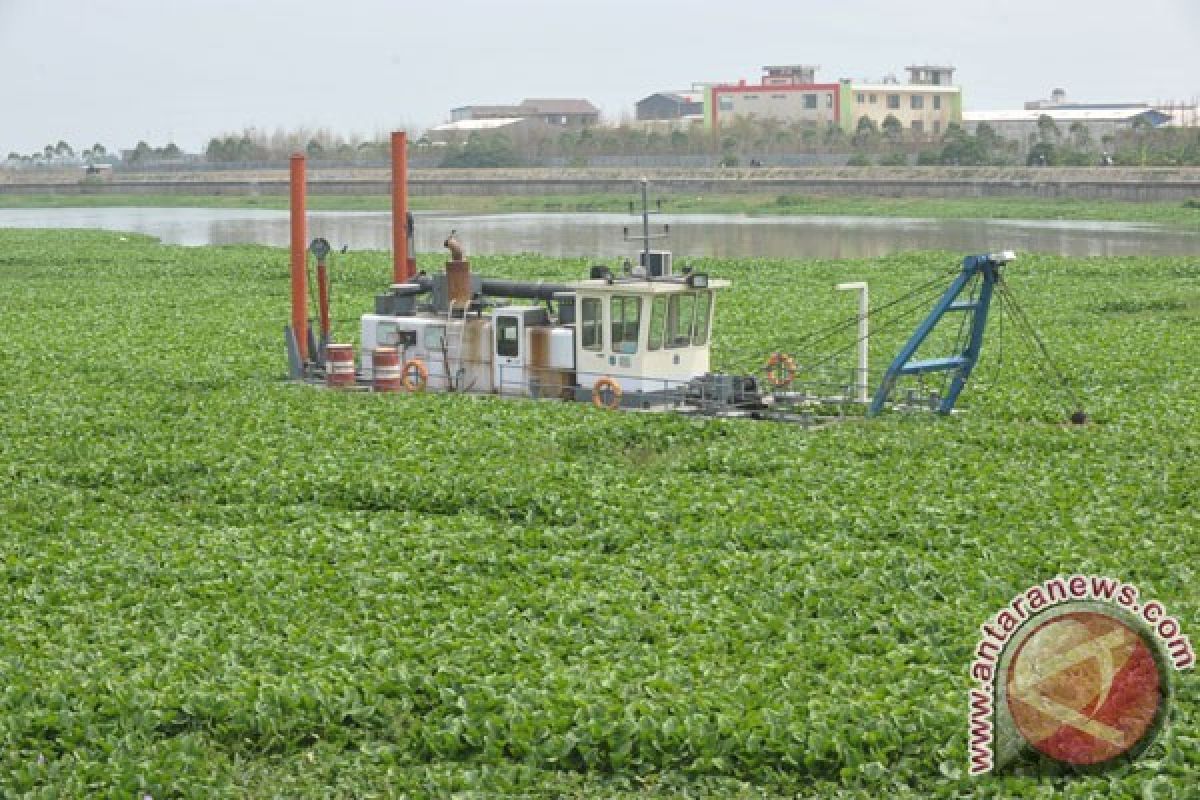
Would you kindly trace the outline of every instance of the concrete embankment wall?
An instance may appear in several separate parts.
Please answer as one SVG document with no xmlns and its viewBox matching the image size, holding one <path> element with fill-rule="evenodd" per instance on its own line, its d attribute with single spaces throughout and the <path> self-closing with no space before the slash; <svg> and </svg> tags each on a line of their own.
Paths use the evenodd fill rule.
<svg viewBox="0 0 1200 800">
<path fill-rule="evenodd" d="M 1200 168 L 951 168 L 947 167 L 841 168 L 554 169 L 410 170 L 410 192 L 415 195 L 520 195 L 629 193 L 642 176 L 651 180 L 657 192 L 698 194 L 835 195 L 894 197 L 1029 197 L 1146 202 L 1168 202 L 1200 198 Z M 77 170 L 51 171 L 0 170 L 0 194 L 106 194 L 278 195 L 287 193 L 287 171 L 282 168 L 250 171 L 122 172 L 98 181 L 83 181 Z M 315 169 L 310 170 L 310 191 L 334 195 L 380 195 L 388 193 L 390 177 L 386 169 Z"/>
</svg>

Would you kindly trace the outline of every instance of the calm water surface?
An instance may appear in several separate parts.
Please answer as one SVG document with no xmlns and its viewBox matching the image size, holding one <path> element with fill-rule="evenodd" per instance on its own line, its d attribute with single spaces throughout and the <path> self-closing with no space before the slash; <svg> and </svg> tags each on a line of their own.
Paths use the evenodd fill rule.
<svg viewBox="0 0 1200 800">
<path fill-rule="evenodd" d="M 664 215 L 654 217 L 655 225 L 671 224 L 671 238 L 653 245 L 684 256 L 812 258 L 876 257 L 899 251 L 937 249 L 968 253 L 1007 249 L 1078 256 L 1123 255 L 1200 255 L 1200 232 L 1140 223 L 1098 221 L 1014 220 L 939 220 L 837 216 Z M 416 213 L 417 251 L 438 251 L 448 232 L 456 229 L 469 254 L 536 252 L 551 256 L 589 256 L 604 258 L 637 251 L 637 245 L 622 243 L 622 227 L 639 230 L 639 220 L 624 214 L 596 213 L 574 214 L 536 213 L 466 215 L 443 212 Z M 249 243 L 286 246 L 289 240 L 288 212 L 242 209 L 142 208 L 67 208 L 59 209 L 0 209 L 0 227 L 47 228 L 93 228 L 149 234 L 171 244 L 198 245 Z M 310 237 L 323 236 L 338 248 L 390 250 L 390 215 L 386 212 L 313 212 L 309 218 Z"/>
</svg>

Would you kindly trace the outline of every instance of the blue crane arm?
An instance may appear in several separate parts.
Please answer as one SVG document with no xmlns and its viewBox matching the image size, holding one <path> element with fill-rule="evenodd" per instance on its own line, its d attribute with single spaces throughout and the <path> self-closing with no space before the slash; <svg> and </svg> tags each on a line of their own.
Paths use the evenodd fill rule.
<svg viewBox="0 0 1200 800">
<path fill-rule="evenodd" d="M 997 254 L 968 256 L 964 259 L 962 269 L 890 364 L 868 409 L 867 416 L 876 416 L 882 411 L 900 376 L 943 371 L 953 371 L 949 389 L 938 405 L 938 413 L 950 414 L 980 355 L 993 293 L 1000 276 L 999 268 L 1015 258 L 1011 252 Z M 947 313 L 952 312 L 971 314 L 970 329 L 962 352 L 945 357 L 913 361 L 914 354 Z M 973 299 L 960 299 L 976 276 L 980 279 L 979 290 Z"/>
</svg>

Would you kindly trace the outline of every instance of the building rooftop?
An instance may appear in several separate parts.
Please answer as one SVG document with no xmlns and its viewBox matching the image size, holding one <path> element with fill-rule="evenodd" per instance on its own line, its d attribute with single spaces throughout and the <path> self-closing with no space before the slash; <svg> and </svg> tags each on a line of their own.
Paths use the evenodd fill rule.
<svg viewBox="0 0 1200 800">
<path fill-rule="evenodd" d="M 600 111 L 588 100 L 581 98 L 525 98 L 520 105 L 527 109 L 531 109 L 540 114 L 595 114 Z"/>
<path fill-rule="evenodd" d="M 429 129 L 430 132 L 454 132 L 488 130 L 505 127 L 525 121 L 520 117 L 510 117 L 508 118 L 494 118 L 461 120 L 442 124 Z"/>
<path fill-rule="evenodd" d="M 519 106 L 515 105 L 481 104 L 472 104 L 454 108 L 450 111 L 455 112 L 471 111 L 477 113 L 486 113 L 493 114 L 501 112 L 506 113 L 510 116 L 516 116 L 520 114 L 523 109 Z"/>
<path fill-rule="evenodd" d="M 699 91 L 685 90 L 664 90 L 654 93 L 649 96 L 660 95 L 670 97 L 683 102 L 695 103 L 703 101 L 703 92 Z"/>
<path fill-rule="evenodd" d="M 1049 116 L 1056 121 L 1075 122 L 1127 121 L 1143 115 L 1150 115 L 1165 121 L 1169 119 L 1168 115 L 1153 109 L 1145 108 L 1115 109 L 1073 109 L 1048 108 L 1039 109 L 963 111 L 963 122 L 1035 122 L 1043 115 Z"/>
<path fill-rule="evenodd" d="M 893 82 L 874 82 L 868 83 L 851 81 L 848 86 L 854 91 L 891 92 L 928 92 L 961 93 L 961 87 L 948 84 L 917 84 Z"/>
</svg>

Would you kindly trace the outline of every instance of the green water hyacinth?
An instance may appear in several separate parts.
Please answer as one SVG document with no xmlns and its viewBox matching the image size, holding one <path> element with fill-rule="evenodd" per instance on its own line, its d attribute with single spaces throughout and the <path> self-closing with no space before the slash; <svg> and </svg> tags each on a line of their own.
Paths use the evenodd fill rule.
<svg viewBox="0 0 1200 800">
<path fill-rule="evenodd" d="M 0 616 L 0 783 L 7 797 L 296 797 L 495 796 L 1142 797 L 1144 786 L 1182 798 L 1200 782 L 1200 702 L 1193 673 L 1178 675 L 1169 729 L 1136 764 L 1078 778 L 1025 771 L 979 779 L 966 776 L 965 698 L 979 623 L 1021 589 L 1057 573 L 1115 574 L 1168 605 L 1193 632 L 1200 620 L 1196 565 L 1200 560 L 1200 444 L 1195 386 L 1200 385 L 1200 262 L 1194 259 L 1021 257 L 1007 276 L 1086 403 L 1092 425 L 1065 426 L 1064 398 L 1043 378 L 1031 354 L 994 327 L 959 416 L 893 415 L 812 431 L 777 424 L 602 412 L 585 405 L 464 396 L 343 394 L 287 383 L 281 330 L 288 313 L 287 253 L 264 247 L 177 248 L 129 234 L 0 231 L 0 420 L 0 562 L 6 593 Z M 746 371 L 855 309 L 831 284 L 865 279 L 880 302 L 953 266 L 963 254 L 913 253 L 872 261 L 695 261 L 695 268 L 735 282 L 717 305 L 713 368 Z M 333 260 L 335 330 L 347 340 L 389 273 L 387 253 L 349 253 Z M 588 261 L 512 256 L 473 258 L 475 270 L 507 278 L 571 279 L 584 274 Z M 882 364 L 908 331 L 873 338 L 872 363 Z M 432 271 L 444 257 L 420 257 Z"/>
</svg>

